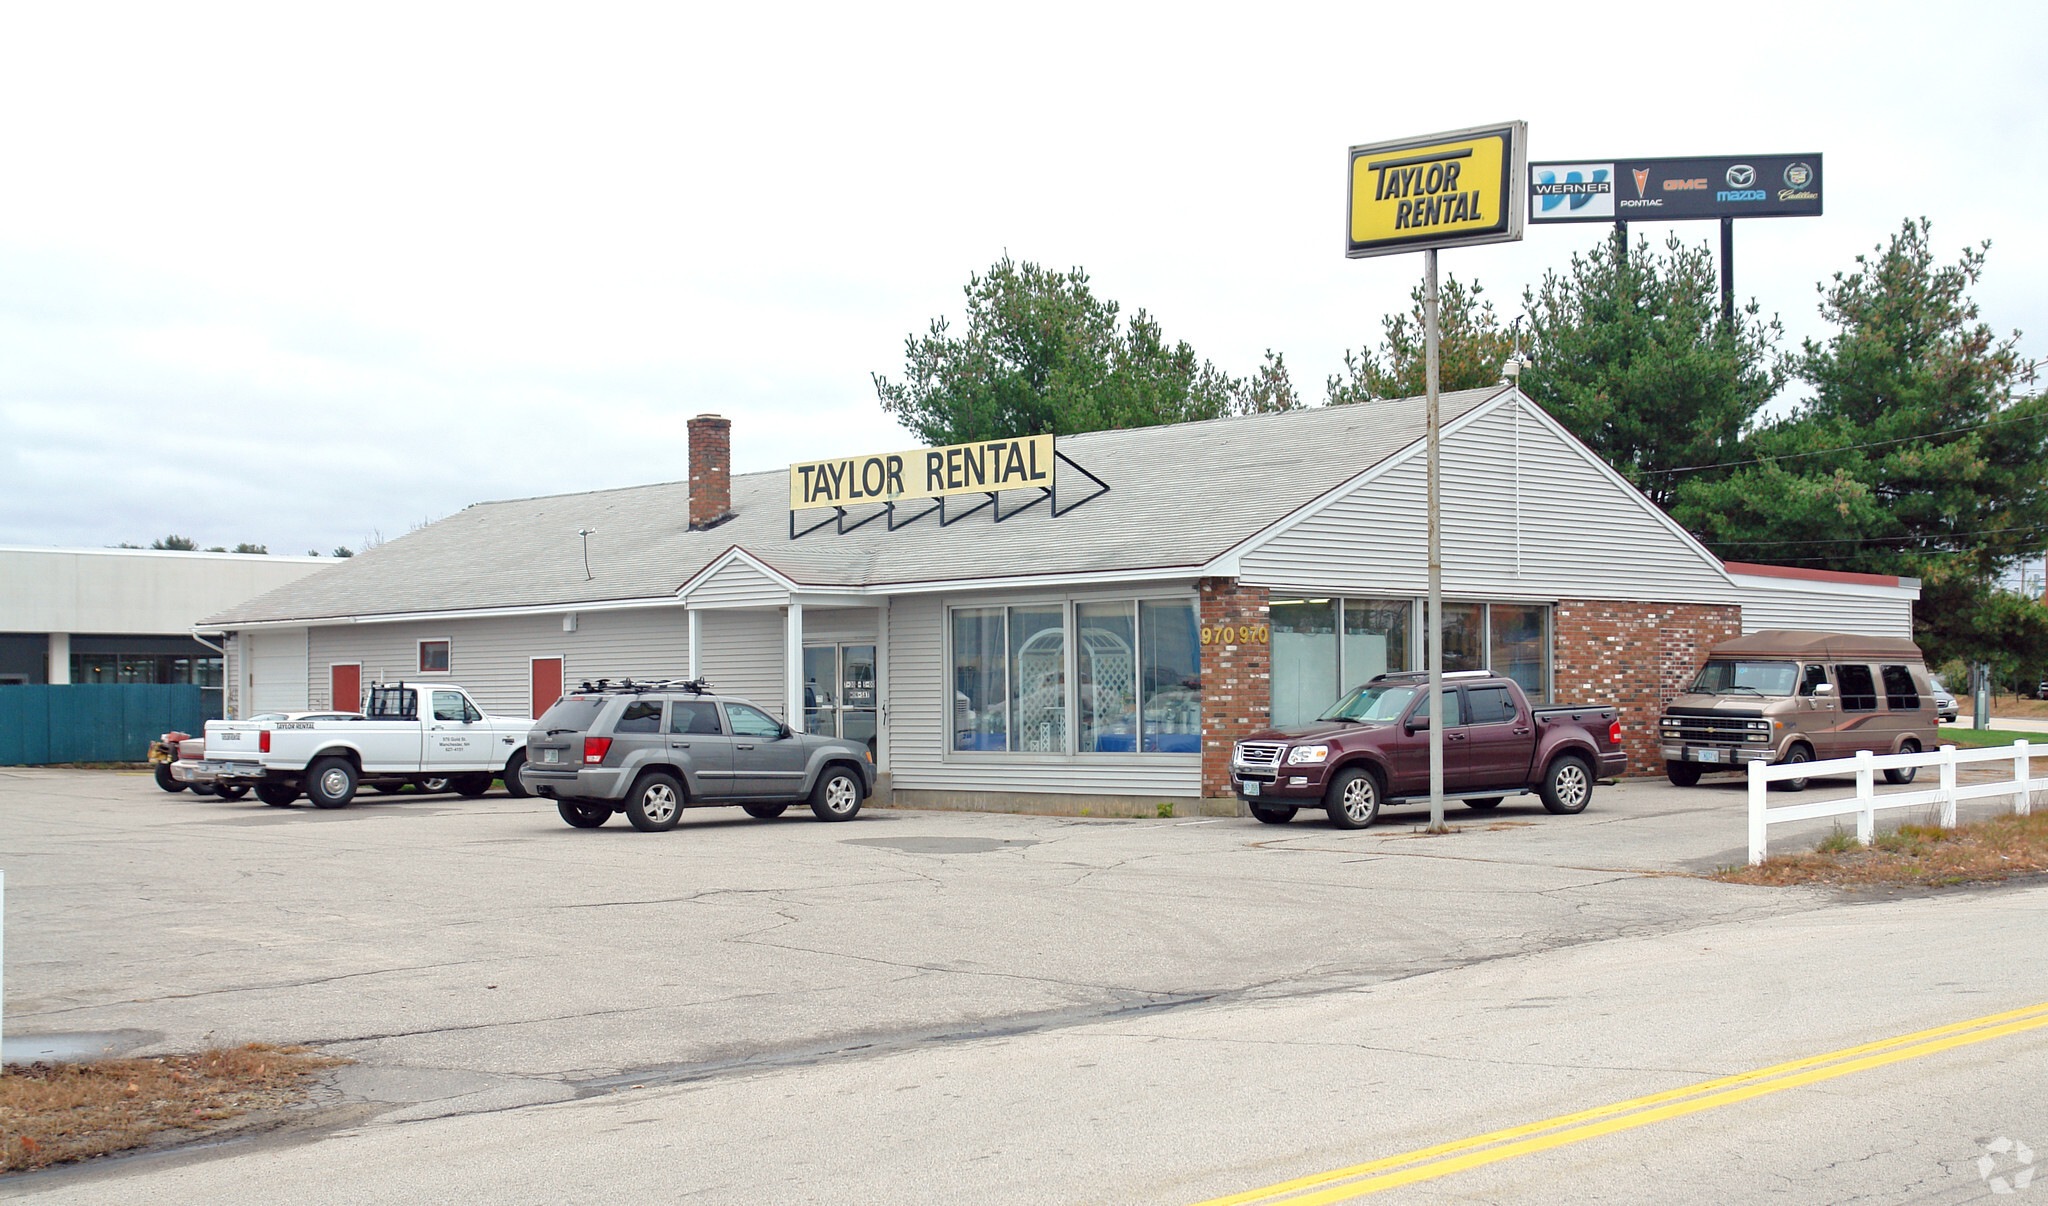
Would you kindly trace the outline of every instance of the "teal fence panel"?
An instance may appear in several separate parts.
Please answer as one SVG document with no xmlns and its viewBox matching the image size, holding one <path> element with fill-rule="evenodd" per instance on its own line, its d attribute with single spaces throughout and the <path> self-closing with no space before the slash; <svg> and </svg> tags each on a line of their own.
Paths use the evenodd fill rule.
<svg viewBox="0 0 2048 1206">
<path fill-rule="evenodd" d="M 0 765 L 32 765 L 48 762 L 48 693 L 56 688 L 40 685 L 11 685 L 0 688 Z"/>
<path fill-rule="evenodd" d="M 145 759 L 150 741 L 173 729 L 197 735 L 218 707 L 199 686 L 188 684 L 75 684 L 0 687 L 0 764 L 19 765 L 82 762 L 133 762 Z"/>
</svg>

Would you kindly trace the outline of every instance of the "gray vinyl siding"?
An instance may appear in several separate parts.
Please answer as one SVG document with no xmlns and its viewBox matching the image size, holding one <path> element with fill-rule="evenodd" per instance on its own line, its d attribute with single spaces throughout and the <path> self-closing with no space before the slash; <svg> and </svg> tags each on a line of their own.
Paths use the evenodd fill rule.
<svg viewBox="0 0 2048 1206">
<path fill-rule="evenodd" d="M 689 592 L 687 598 L 692 606 L 705 608 L 768 605 L 781 605 L 788 600 L 788 591 L 744 560 L 735 558 Z"/>
<path fill-rule="evenodd" d="M 1580 447 L 1510 395 L 1445 436 L 1442 452 L 1443 590 L 1460 597 L 1542 600 L 1587 598 L 1726 603 L 1737 594 L 1717 565 L 1664 523 L 1654 506 L 1592 464 Z M 1242 557 L 1240 579 L 1283 591 L 1421 594 L 1427 590 L 1426 464 L 1419 448 L 1352 492 Z"/>
<path fill-rule="evenodd" d="M 1113 599 L 1193 591 L 1187 582 L 1104 588 L 1058 594 L 986 592 L 953 596 L 909 596 L 896 598 L 889 611 L 890 701 L 890 766 L 895 787 L 906 789 L 1094 795 L 1154 795 L 1164 798 L 1197 798 L 1201 792 L 1200 755 L 1091 755 L 1071 757 L 1042 755 L 956 754 L 945 748 L 951 704 L 950 676 L 945 664 L 945 617 L 948 606 L 981 606 L 1067 599 Z"/>
<path fill-rule="evenodd" d="M 879 633 L 877 608 L 821 608 L 805 607 L 803 615 L 804 639 L 807 644 L 846 643 L 874 643 Z"/>
<path fill-rule="evenodd" d="M 747 700 L 779 719 L 787 720 L 784 646 L 787 620 L 781 611 L 706 611 L 701 613 L 701 645 L 705 666 L 703 675 L 718 694 Z"/>
<path fill-rule="evenodd" d="M 360 662 L 363 685 L 378 681 L 448 682 L 465 687 L 485 710 L 496 715 L 527 717 L 531 711 L 531 658 L 562 657 L 565 684 L 600 678 L 681 678 L 688 672 L 688 618 L 680 607 L 580 612 L 576 632 L 563 632 L 561 614 L 398 623 L 315 627 L 311 632 L 307 695 L 317 708 L 329 706 L 331 664 Z M 419 675 L 417 641 L 444 638 L 450 641 L 450 673 Z"/>
<path fill-rule="evenodd" d="M 1747 633 L 1770 629 L 1813 630 L 1912 639 L 1912 604 L 1910 600 L 1812 590 L 1802 591 L 1790 583 L 1742 590 L 1742 630 Z"/>
<path fill-rule="evenodd" d="M 241 647 L 247 636 L 237 633 L 228 633 L 221 642 L 223 650 L 224 719 L 238 719 L 246 714 L 241 705 L 246 696 L 242 683 L 242 666 Z"/>
</svg>

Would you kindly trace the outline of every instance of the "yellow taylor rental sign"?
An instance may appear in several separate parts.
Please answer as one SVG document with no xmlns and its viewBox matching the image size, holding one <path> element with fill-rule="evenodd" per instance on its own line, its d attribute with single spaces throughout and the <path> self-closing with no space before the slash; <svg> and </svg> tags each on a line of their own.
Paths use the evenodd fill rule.
<svg viewBox="0 0 2048 1206">
<path fill-rule="evenodd" d="M 790 506 L 792 511 L 863 503 L 940 498 L 955 495 L 1053 486 L 1054 436 L 1042 435 L 793 464 L 790 468 Z"/>
<path fill-rule="evenodd" d="M 1517 121 L 1503 126 L 1351 147 L 1346 257 L 1358 258 L 1424 249 L 1517 240 L 1521 237 L 1526 207 L 1525 189 L 1516 187 L 1526 173 L 1526 124 Z"/>
</svg>

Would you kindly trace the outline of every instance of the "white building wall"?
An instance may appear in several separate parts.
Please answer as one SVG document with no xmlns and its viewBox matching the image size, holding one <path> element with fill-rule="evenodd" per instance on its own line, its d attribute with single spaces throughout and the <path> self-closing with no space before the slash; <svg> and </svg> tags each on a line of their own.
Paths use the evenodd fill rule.
<svg viewBox="0 0 2048 1206">
<path fill-rule="evenodd" d="M 94 549 L 45 549 L 0 547 L 0 632 L 78 633 L 112 635 L 184 634 L 208 617 L 337 563 L 332 559 L 144 550 Z"/>
<path fill-rule="evenodd" d="M 723 566 L 689 592 L 686 598 L 691 605 L 702 607 L 730 607 L 786 604 L 789 591 L 747 562 L 736 557 Z"/>
<path fill-rule="evenodd" d="M 954 752 L 947 747 L 954 696 L 946 652 L 946 615 L 948 606 L 984 606 L 1048 601 L 1156 597 L 1163 593 L 1182 593 L 1194 600 L 1192 582 L 1179 582 L 1058 592 L 1030 591 L 898 596 L 889 607 L 890 699 L 886 700 L 891 745 L 890 762 L 895 788 L 957 792 L 1041 793 L 1080 795 L 1154 795 L 1164 798 L 1195 798 L 1201 795 L 1200 755 L 1104 755 L 1066 756 Z"/>
<path fill-rule="evenodd" d="M 1869 588 L 1830 589 L 1831 584 L 1738 576 L 1744 634 L 1769 629 L 1813 630 L 1912 639 L 1913 601 L 1903 590 L 1874 595 Z"/>
<path fill-rule="evenodd" d="M 700 612 L 702 652 L 705 665 L 702 675 L 718 694 L 745 699 L 778 719 L 787 721 L 785 689 L 785 655 L 786 613 L 780 610 L 739 610 Z"/>
<path fill-rule="evenodd" d="M 250 634 L 244 641 L 244 687 L 247 693 L 243 716 L 272 712 L 304 711 L 308 709 L 308 630 L 303 628 L 268 630 Z"/>
<path fill-rule="evenodd" d="M 1462 598 L 1541 600 L 1589 598 L 1718 603 L 1735 602 L 1735 592 L 1717 564 L 1671 527 L 1654 506 L 1612 478 L 1535 409 L 1509 396 L 1447 432 L 1442 447 L 1443 590 Z M 1241 558 L 1241 582 L 1287 591 L 1418 594 L 1427 590 L 1426 465 L 1419 451 Z"/>
</svg>

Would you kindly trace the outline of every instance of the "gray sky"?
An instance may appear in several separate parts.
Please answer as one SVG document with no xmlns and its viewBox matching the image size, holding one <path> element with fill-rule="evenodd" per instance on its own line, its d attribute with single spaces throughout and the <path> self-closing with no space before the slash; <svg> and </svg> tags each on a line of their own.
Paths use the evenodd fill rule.
<svg viewBox="0 0 2048 1206">
<path fill-rule="evenodd" d="M 685 419 L 708 410 L 732 417 L 736 470 L 916 444 L 877 407 L 869 374 L 900 375 L 904 336 L 959 308 L 965 278 L 1003 255 L 1089 270 L 1100 294 L 1151 313 L 1227 371 L 1249 372 L 1268 346 L 1283 353 L 1305 401 L 1407 296 L 1420 256 L 1346 262 L 1340 240 L 1347 145 L 1509 119 L 1529 122 L 1532 158 L 1823 152 L 1829 214 L 1737 225 L 1737 291 L 1783 317 L 1791 337 L 1822 334 L 1813 285 L 1917 214 L 1932 217 L 1939 248 L 1993 239 L 1983 314 L 2037 357 L 2048 347 L 2048 242 L 2039 231 L 2048 143 L 2048 10 L 2038 4 L 1806 4 L 1785 1 L 1668 8 L 1652 5 L 1321 5 L 432 6 L 12 5 L 0 29 L 0 543 L 97 546 L 181 532 L 210 545 L 254 541 L 286 554 L 392 536 L 472 502 L 686 477 Z M 1533 228 L 1523 243 L 1444 253 L 1445 270 L 1478 281 L 1511 313 L 1523 287 L 1608 228 Z M 1652 237 L 1712 238 L 1712 224 L 1634 224 Z"/>
</svg>

